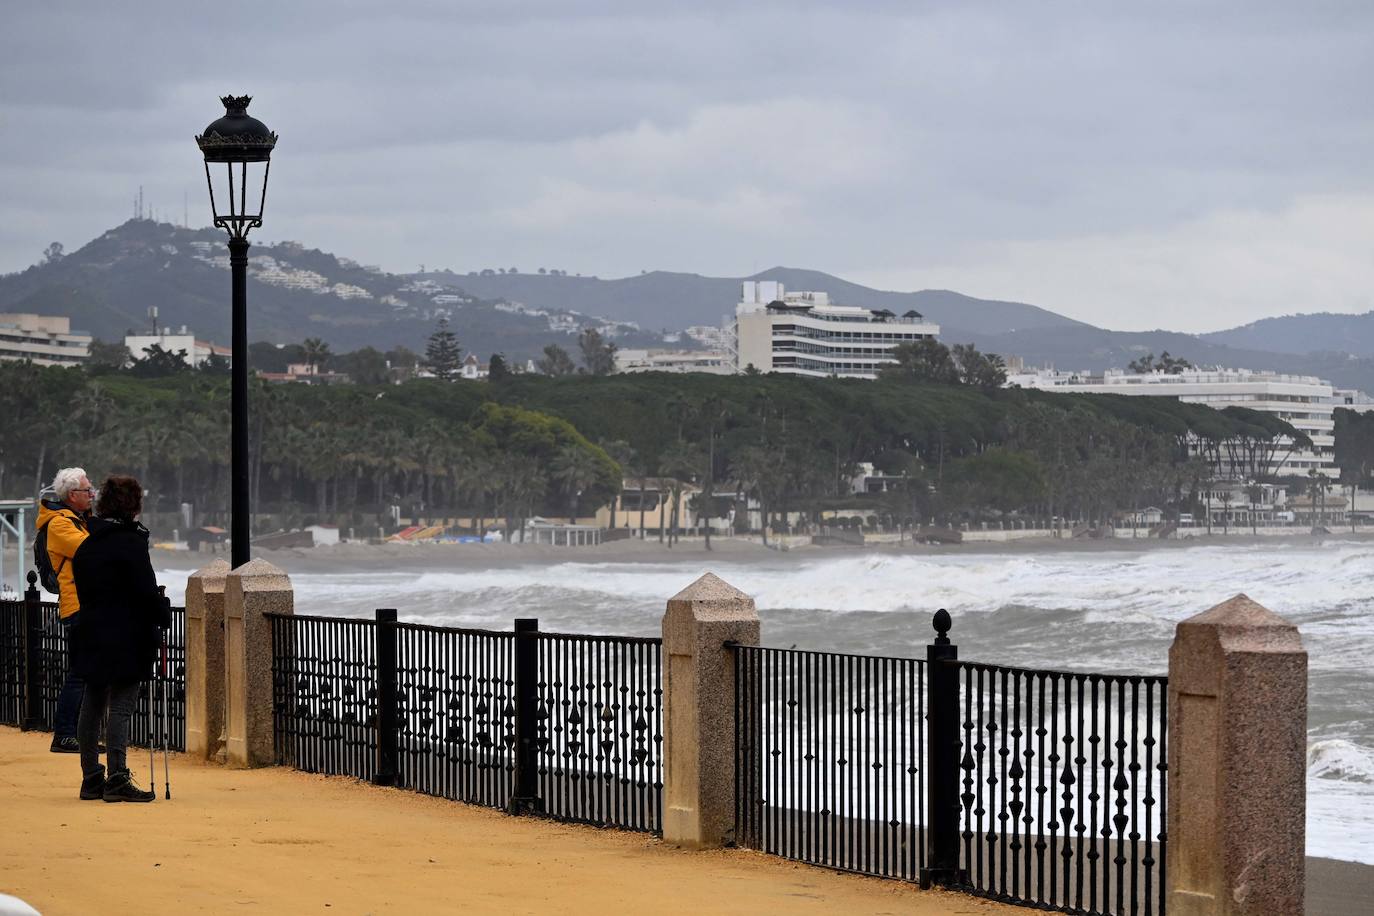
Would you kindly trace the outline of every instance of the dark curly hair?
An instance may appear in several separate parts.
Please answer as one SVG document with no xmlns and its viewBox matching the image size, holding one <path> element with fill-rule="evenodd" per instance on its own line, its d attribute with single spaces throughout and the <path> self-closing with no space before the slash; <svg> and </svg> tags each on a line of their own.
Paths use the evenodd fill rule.
<svg viewBox="0 0 1374 916">
<path fill-rule="evenodd" d="M 124 521 L 131 521 L 141 513 L 143 490 L 138 480 L 131 476 L 114 475 L 107 478 L 101 486 L 98 497 L 96 514 L 102 518 Z"/>
</svg>

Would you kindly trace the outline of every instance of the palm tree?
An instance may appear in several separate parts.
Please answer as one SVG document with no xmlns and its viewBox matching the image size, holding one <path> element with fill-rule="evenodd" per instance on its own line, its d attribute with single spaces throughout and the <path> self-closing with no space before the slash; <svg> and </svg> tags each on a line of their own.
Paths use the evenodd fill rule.
<svg viewBox="0 0 1374 916">
<path fill-rule="evenodd" d="M 622 474 L 637 466 L 637 455 L 634 449 L 624 440 L 613 440 L 608 442 L 601 442 L 601 448 L 622 468 Z M 610 503 L 610 528 L 614 529 L 616 525 L 616 512 L 623 484 L 622 478 L 618 477 L 616 481 L 616 487 Z"/>
<path fill-rule="evenodd" d="M 569 524 L 575 523 L 578 499 L 582 491 L 597 481 L 599 468 L 596 459 L 591 453 L 575 444 L 570 443 L 562 446 L 554 457 L 550 471 L 550 478 L 559 485 L 568 501 Z"/>
<path fill-rule="evenodd" d="M 328 344 L 320 338 L 311 337 L 305 340 L 302 346 L 306 362 L 310 369 L 310 374 L 315 375 L 321 369 L 332 355 Z"/>
</svg>

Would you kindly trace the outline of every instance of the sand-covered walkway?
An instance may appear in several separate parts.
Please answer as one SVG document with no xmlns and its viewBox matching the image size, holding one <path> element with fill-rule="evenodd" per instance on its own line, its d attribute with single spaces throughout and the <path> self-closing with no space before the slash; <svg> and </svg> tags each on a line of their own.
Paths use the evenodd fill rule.
<svg viewBox="0 0 1374 916">
<path fill-rule="evenodd" d="M 0 890 L 24 898 L 45 914 L 284 913 L 784 913 L 1005 914 L 1019 916 L 1029 911 L 901 883 L 837 874 L 746 851 L 686 852 L 647 836 L 525 819 L 340 778 L 324 778 L 282 769 L 232 771 L 172 758 L 172 800 L 136 805 L 78 801 L 79 768 L 73 757 L 48 754 L 49 735 L 0 728 Z M 147 778 L 147 755 L 133 754 L 140 780 Z"/>
</svg>

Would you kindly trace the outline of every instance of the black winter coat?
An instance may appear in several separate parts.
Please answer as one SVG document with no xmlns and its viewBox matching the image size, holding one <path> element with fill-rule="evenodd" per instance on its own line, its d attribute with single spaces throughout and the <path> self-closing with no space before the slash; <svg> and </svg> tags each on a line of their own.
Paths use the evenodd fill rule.
<svg viewBox="0 0 1374 916">
<path fill-rule="evenodd" d="M 79 621 L 71 636 L 72 662 L 74 673 L 94 683 L 131 683 L 148 679 L 162 636 L 161 628 L 169 623 L 169 601 L 159 593 L 149 556 L 148 530 L 139 523 L 91 518 L 88 536 L 78 549 L 73 560 L 75 583 L 80 603 Z"/>
</svg>

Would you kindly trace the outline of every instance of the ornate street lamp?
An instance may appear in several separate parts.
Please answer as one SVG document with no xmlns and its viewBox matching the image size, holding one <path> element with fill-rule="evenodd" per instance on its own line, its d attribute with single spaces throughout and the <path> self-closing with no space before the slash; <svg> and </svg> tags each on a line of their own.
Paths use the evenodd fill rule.
<svg viewBox="0 0 1374 916">
<path fill-rule="evenodd" d="M 249 230 L 262 226 L 270 156 L 278 137 L 260 121 L 246 114 L 250 96 L 227 96 L 220 98 L 227 112 L 195 138 L 204 158 L 215 226 L 227 230 L 230 256 L 232 296 L 231 473 L 231 563 L 236 569 L 250 559 L 249 469 L 248 450 L 248 350 L 246 308 L 246 274 Z"/>
</svg>

